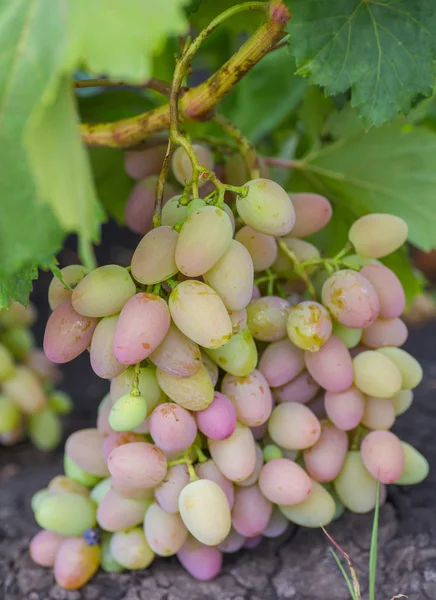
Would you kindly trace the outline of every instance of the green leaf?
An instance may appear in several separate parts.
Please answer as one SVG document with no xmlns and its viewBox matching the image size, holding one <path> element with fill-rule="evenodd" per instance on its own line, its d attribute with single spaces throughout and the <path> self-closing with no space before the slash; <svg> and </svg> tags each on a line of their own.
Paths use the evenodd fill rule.
<svg viewBox="0 0 436 600">
<path fill-rule="evenodd" d="M 326 124 L 326 127 L 330 135 L 335 139 L 348 138 L 365 132 L 365 126 L 357 111 L 352 108 L 350 104 L 346 104 L 342 109 L 332 112 Z"/>
<path fill-rule="evenodd" d="M 239 83 L 231 92 L 223 105 L 223 111 L 253 142 L 257 142 L 260 138 L 270 133 L 283 122 L 286 117 L 292 112 L 303 98 L 307 85 L 306 81 L 301 77 L 290 74 L 295 68 L 295 64 L 287 49 L 283 48 L 266 55 Z"/>
<path fill-rule="evenodd" d="M 332 99 L 326 97 L 320 88 L 311 85 L 307 91 L 301 107 L 298 112 L 299 118 L 311 140 L 314 144 L 323 135 L 326 122 L 331 112 L 334 110 L 335 106 Z"/>
<path fill-rule="evenodd" d="M 291 50 L 295 57 L 300 73 L 310 77 L 312 82 L 325 87 L 327 94 L 332 95 L 351 89 L 351 104 L 358 108 L 367 126 L 377 125 L 394 118 L 397 113 L 408 111 L 412 101 L 418 94 L 431 95 L 434 79 L 433 62 L 436 52 L 436 12 L 433 0 L 337 0 L 333 3 L 329 0 L 287 0 L 293 16 L 288 25 L 292 43 Z"/>
<path fill-rule="evenodd" d="M 27 307 L 29 296 L 32 289 L 32 281 L 38 277 L 38 270 L 35 264 L 31 263 L 29 265 L 24 267 L 17 273 L 8 278 L 0 277 L 0 310 L 7 307 L 10 300 L 14 300 Z"/>
<path fill-rule="evenodd" d="M 115 78 L 134 83 L 142 82 L 151 76 L 153 65 L 152 56 L 161 50 L 169 35 L 182 35 L 187 33 L 188 25 L 182 6 L 189 4 L 189 0 L 160 0 L 156 2 L 140 0 L 124 0 L 121 8 L 119 0 L 70 0 L 68 5 L 69 13 L 69 34 L 70 42 L 68 58 L 72 69 L 80 62 L 85 65 L 90 72 L 98 74 L 103 73 Z"/>
<path fill-rule="evenodd" d="M 221 13 L 239 3 L 232 0 L 203 0 L 200 4 L 199 8 L 195 13 L 190 16 L 190 20 L 191 24 L 195 29 L 200 30 L 207 26 L 211 21 Z M 221 27 L 225 28 L 235 34 L 239 34 L 242 32 L 250 32 L 263 23 L 265 19 L 265 14 L 260 11 L 245 11 L 226 20 Z"/>
<path fill-rule="evenodd" d="M 129 90 L 107 89 L 104 92 L 93 96 L 81 97 L 77 99 L 80 117 L 83 122 L 96 123 L 107 122 L 132 117 L 155 107 L 157 104 L 153 98 L 141 92 Z"/>
<path fill-rule="evenodd" d="M 424 128 L 395 122 L 379 128 L 327 145 L 323 149 L 307 158 L 303 166 L 303 170 L 322 185 L 327 192 L 327 197 L 332 197 L 357 217 L 370 212 L 385 212 L 395 214 L 403 218 L 409 225 L 409 240 L 418 247 L 426 251 L 436 246 L 436 213 L 435 209 L 436 187 L 436 134 Z"/>
</svg>

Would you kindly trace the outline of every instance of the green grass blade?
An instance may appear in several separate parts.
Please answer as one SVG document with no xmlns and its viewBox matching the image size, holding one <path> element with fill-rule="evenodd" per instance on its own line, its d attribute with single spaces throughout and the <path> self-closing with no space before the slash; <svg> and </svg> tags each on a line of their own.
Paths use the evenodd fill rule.
<svg viewBox="0 0 436 600">
<path fill-rule="evenodd" d="M 353 600 L 359 600 L 356 595 L 349 577 L 348 576 L 338 556 L 333 548 L 329 548 L 329 549 L 335 560 L 347 585 L 351 596 Z"/>
<path fill-rule="evenodd" d="M 369 562 L 369 600 L 375 600 L 376 573 L 377 567 L 378 538 L 379 509 L 380 483 L 377 479 L 376 496 L 376 503 L 373 522 L 373 526 L 371 538 L 371 542 Z"/>
</svg>

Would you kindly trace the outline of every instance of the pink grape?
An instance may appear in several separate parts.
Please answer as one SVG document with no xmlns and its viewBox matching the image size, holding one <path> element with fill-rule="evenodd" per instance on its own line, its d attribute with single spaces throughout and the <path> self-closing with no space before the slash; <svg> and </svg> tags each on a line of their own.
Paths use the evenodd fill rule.
<svg viewBox="0 0 436 600">
<path fill-rule="evenodd" d="M 273 506 L 271 502 L 263 495 L 257 484 L 247 487 L 237 487 L 235 495 L 235 503 L 232 512 L 232 526 L 237 532 L 246 537 L 254 537 L 260 534 L 267 526 L 272 512 Z"/>
<path fill-rule="evenodd" d="M 252 434 L 249 428 L 238 423 L 234 432 L 229 438 L 220 441 L 209 439 L 208 444 L 211 456 L 219 469 L 227 479 L 236 482 L 242 481 L 248 478 L 252 473 L 255 467 L 256 457 L 255 442 Z"/>
<path fill-rule="evenodd" d="M 92 336 L 97 324 L 97 319 L 83 316 L 74 310 L 70 301 L 66 301 L 58 306 L 49 317 L 46 325 L 43 345 L 45 353 L 48 359 L 55 363 L 65 363 L 71 361 L 87 349 L 91 342 Z"/>
<path fill-rule="evenodd" d="M 164 339 L 168 331 L 170 323 L 170 314 L 166 303 L 158 295 L 147 293 L 138 293 L 127 301 L 120 314 L 115 333 L 113 345 L 115 358 L 121 363 L 129 365 L 140 362 L 149 356 L 159 345 Z"/>
<path fill-rule="evenodd" d="M 118 321 L 118 316 L 115 316 L 103 318 L 98 324 L 94 331 L 91 342 L 90 353 L 90 360 L 93 371 L 100 377 L 106 379 L 112 379 L 124 371 L 128 367 L 118 362 L 114 355 L 113 348 L 114 336 Z"/>
<path fill-rule="evenodd" d="M 174 513 L 178 512 L 178 501 L 180 493 L 185 486 L 190 482 L 190 479 L 187 468 L 185 464 L 170 466 L 163 480 L 154 490 L 156 500 L 163 510 L 169 513 Z"/>
<path fill-rule="evenodd" d="M 54 566 L 57 553 L 61 545 L 66 538 L 59 534 L 46 530 L 41 530 L 33 537 L 30 543 L 29 550 L 30 555 L 33 561 L 37 564 L 44 567 L 52 567 Z"/>
<path fill-rule="evenodd" d="M 261 440 L 267 432 L 267 422 L 266 422 L 261 425 L 253 427 L 250 428 L 252 432 L 253 436 L 256 441 Z"/>
<path fill-rule="evenodd" d="M 322 423 L 320 438 L 315 445 L 304 451 L 304 461 L 305 467 L 310 477 L 319 482 L 329 482 L 336 478 L 342 467 L 347 454 L 349 441 L 346 432 L 327 422 Z"/>
<path fill-rule="evenodd" d="M 71 301 L 72 291 L 64 286 L 64 284 L 57 277 L 53 277 L 50 283 L 48 291 L 48 300 L 51 310 L 55 310 L 59 305 L 66 301 Z M 70 265 L 61 269 L 62 276 L 64 280 L 70 287 L 74 288 L 83 278 L 88 272 L 87 268 L 81 265 Z"/>
<path fill-rule="evenodd" d="M 245 541 L 245 537 L 240 534 L 232 528 L 230 532 L 223 542 L 220 543 L 217 548 L 222 552 L 230 554 L 236 552 L 242 548 Z"/>
<path fill-rule="evenodd" d="M 359 329 L 367 327 L 373 323 L 378 317 L 380 310 L 380 303 L 375 289 L 369 281 L 362 274 L 350 269 L 346 269 L 337 272 L 330 276 L 324 284 L 322 290 L 322 299 L 323 303 L 331 312 L 334 317 L 344 326 Z"/>
<path fill-rule="evenodd" d="M 42 384 L 35 375 L 28 367 L 22 366 L 17 366 L 14 370 L 12 375 L 2 382 L 2 392 L 26 415 L 34 415 L 42 411 L 46 407 L 47 399 Z"/>
<path fill-rule="evenodd" d="M 259 370 L 264 376 L 266 380 L 271 387 L 276 387 L 281 386 L 296 378 L 303 370 L 305 366 L 304 359 L 304 353 L 289 340 L 285 339 L 280 341 L 270 343 L 265 349 L 259 362 Z"/>
<path fill-rule="evenodd" d="M 310 374 L 319 385 L 328 391 L 335 392 L 345 391 L 353 384 L 353 365 L 351 357 L 348 350 L 342 341 L 332 334 L 327 341 L 318 352 L 312 352 L 306 351 L 305 356 L 306 367 Z"/>
<path fill-rule="evenodd" d="M 380 213 L 373 213 L 361 217 L 354 222 L 349 231 L 348 237 L 358 254 L 366 258 L 380 258 L 392 253 L 399 248 L 402 244 L 406 242 L 408 234 L 408 227 L 406 222 L 401 218 L 392 214 Z"/>
<path fill-rule="evenodd" d="M 247 307 L 247 325 L 251 333 L 255 339 L 263 341 L 277 341 L 286 337 L 286 325 L 287 319 L 291 306 L 289 302 L 282 298 L 274 296 L 267 296 L 269 297 L 260 298 L 251 302 Z"/>
<path fill-rule="evenodd" d="M 198 428 L 203 434 L 212 439 L 219 440 L 225 439 L 230 436 L 234 432 L 236 425 L 236 411 L 234 406 L 230 399 L 225 395 L 219 392 L 215 392 L 213 401 L 206 409 L 196 412 L 195 416 Z"/>
<path fill-rule="evenodd" d="M 145 514 L 148 507 L 152 501 L 151 499 L 135 499 L 123 497 L 113 489 L 110 489 L 105 495 L 99 504 L 97 512 L 97 521 L 100 527 L 110 532 L 121 531 L 125 530 L 140 524 L 144 519 Z"/>
<path fill-rule="evenodd" d="M 200 350 L 197 344 L 186 336 L 171 322 L 167 334 L 161 343 L 149 357 L 149 360 L 155 365 L 164 371 L 176 377 L 189 377 L 195 375 L 201 367 L 201 357 Z"/>
<path fill-rule="evenodd" d="M 112 431 L 104 440 L 102 446 L 102 450 L 105 461 L 107 461 L 110 454 L 115 448 L 128 443 L 144 441 L 143 435 L 129 431 L 125 432 L 118 432 Z"/>
<path fill-rule="evenodd" d="M 179 234 L 172 228 L 168 226 L 161 226 L 148 232 L 142 239 L 138 245 L 133 255 L 131 263 L 131 272 L 133 277 L 139 282 L 146 285 L 155 284 L 165 280 L 175 275 L 178 271 L 175 261 L 175 250 Z"/>
<path fill-rule="evenodd" d="M 97 421 L 97 429 L 105 436 L 106 436 L 112 433 L 112 429 L 109 424 L 109 415 L 111 411 L 112 405 L 111 399 L 109 394 L 107 394 L 100 403 L 98 408 Z"/>
<path fill-rule="evenodd" d="M 197 434 L 197 426 L 194 417 L 185 409 L 174 403 L 164 403 L 156 407 L 152 413 L 150 419 L 150 433 L 157 447 L 166 452 L 178 452 L 186 449 L 191 446 L 195 439 Z"/>
<path fill-rule="evenodd" d="M 270 436 L 275 443 L 283 448 L 294 450 L 299 450 L 307 448 L 314 445 L 319 439 L 321 431 L 321 427 L 319 421 L 310 409 L 302 404 L 291 402 L 287 402 L 274 407 L 268 423 L 268 432 Z"/>
<path fill-rule="evenodd" d="M 175 377 L 157 368 L 157 379 L 160 386 L 164 393 L 172 400 L 185 409 L 194 411 L 203 410 L 211 404 L 214 394 L 214 387 L 210 377 L 203 364 L 200 369 L 195 375 L 190 377 L 180 378 Z"/>
<path fill-rule="evenodd" d="M 108 459 L 108 468 L 112 476 L 119 484 L 128 487 L 146 489 L 155 487 L 164 480 L 167 470 L 167 460 L 164 453 L 154 445 L 144 442 L 135 442 L 117 447 L 111 453 Z"/>
<path fill-rule="evenodd" d="M 365 400 L 363 394 L 355 387 L 353 386 L 342 392 L 326 392 L 324 400 L 326 412 L 329 418 L 335 426 L 344 431 L 348 431 L 353 429 L 358 426 L 363 416 L 365 408 Z"/>
<path fill-rule="evenodd" d="M 246 247 L 252 259 L 255 272 L 263 271 L 271 267 L 277 258 L 277 243 L 274 237 L 256 231 L 250 227 L 244 226 L 239 230 L 235 236 L 235 239 Z"/>
<path fill-rule="evenodd" d="M 124 157 L 124 167 L 127 174 L 134 179 L 142 179 L 151 175 L 159 174 L 166 154 L 167 147 L 166 145 L 162 145 L 151 148 L 147 148 L 143 150 L 139 150 L 126 151 Z"/>
<path fill-rule="evenodd" d="M 296 217 L 294 226 L 292 230 L 292 236 L 298 238 L 309 236 L 324 228 L 330 220 L 332 215 L 332 208 L 330 202 L 324 197 L 317 194 L 309 193 L 295 193 L 290 195 L 295 211 Z"/>
<path fill-rule="evenodd" d="M 388 430 L 393 426 L 396 417 L 394 407 L 391 398 L 380 398 L 369 396 L 367 396 L 365 400 L 365 408 L 361 423 L 370 429 L 377 430 Z"/>
<path fill-rule="evenodd" d="M 200 479 L 207 479 L 215 482 L 223 491 L 226 496 L 230 509 L 232 509 L 234 504 L 234 487 L 232 482 L 224 476 L 212 459 L 210 459 L 202 463 L 198 463 L 195 468 L 196 473 Z"/>
<path fill-rule="evenodd" d="M 251 297 L 251 301 L 261 298 L 261 293 L 259 288 L 257 285 L 253 285 L 252 295 Z"/>
<path fill-rule="evenodd" d="M 291 341 L 299 348 L 313 352 L 317 352 L 325 343 L 329 338 L 332 332 L 332 323 L 328 311 L 320 304 L 313 301 L 306 301 L 297 304 L 291 308 L 287 318 L 287 332 Z"/>
<path fill-rule="evenodd" d="M 89 546 L 84 539 L 80 538 L 67 538 L 61 545 L 57 553 L 54 566 L 54 574 L 57 584 L 62 588 L 66 590 L 74 590 L 78 589 L 87 583 L 92 577 L 98 569 L 100 562 L 100 545 Z"/>
<path fill-rule="evenodd" d="M 177 558 L 188 573 L 196 579 L 202 581 L 207 581 L 216 577 L 221 569 L 222 563 L 222 553 L 216 548 L 211 546 L 207 546 L 199 542 L 190 536 L 177 554 Z"/>
<path fill-rule="evenodd" d="M 407 327 L 401 319 L 397 318 L 393 319 L 378 319 L 369 327 L 364 329 L 362 339 L 362 343 L 367 347 L 376 349 L 385 346 L 401 346 L 406 342 L 408 335 Z"/>
<path fill-rule="evenodd" d="M 264 460 L 262 448 L 256 442 L 255 447 L 255 453 L 256 453 L 254 469 L 252 473 L 248 478 L 238 482 L 238 486 L 245 487 L 250 486 L 254 484 L 258 481 L 259 474 L 263 464 Z"/>
<path fill-rule="evenodd" d="M 277 507 L 274 507 L 270 519 L 266 528 L 262 534 L 264 537 L 271 538 L 275 538 L 280 536 L 285 533 L 289 526 L 289 522 L 286 518 Z"/>
<path fill-rule="evenodd" d="M 327 414 L 325 410 L 324 395 L 325 395 L 321 390 L 311 401 L 307 403 L 307 407 L 311 410 L 320 421 L 327 418 Z"/>
<path fill-rule="evenodd" d="M 153 176 L 139 180 L 131 191 L 126 203 L 124 215 L 127 227 L 133 232 L 140 235 L 144 235 L 152 229 L 153 223 L 153 216 L 156 200 L 156 189 L 157 177 Z M 175 194 L 175 190 L 171 185 L 167 183 L 164 191 L 163 204 Z"/>
<path fill-rule="evenodd" d="M 397 276 L 387 267 L 378 263 L 372 263 L 364 266 L 360 272 L 372 285 L 376 291 L 377 295 L 379 299 L 380 307 L 379 317 L 385 319 L 392 319 L 398 317 L 403 313 L 406 303 L 405 293 L 401 283 Z"/>
<path fill-rule="evenodd" d="M 366 468 L 374 478 L 378 479 L 381 483 L 388 484 L 395 482 L 400 477 L 403 472 L 405 464 L 405 456 L 403 447 L 400 441 L 396 435 L 389 431 L 374 431 L 365 436 L 362 442 L 360 451 L 363 462 Z"/>
<path fill-rule="evenodd" d="M 226 373 L 221 385 L 221 392 L 230 398 L 235 407 L 238 420 L 244 425 L 253 426 L 260 425 L 268 420 L 272 409 L 272 395 L 268 384 L 265 378 L 260 371 L 254 370 L 250 375 L 243 377 L 237 377 Z"/>
<path fill-rule="evenodd" d="M 259 546 L 263 540 L 263 535 L 264 534 L 253 537 L 247 538 L 244 542 L 243 548 L 252 549 L 253 549 Z"/>
<path fill-rule="evenodd" d="M 39 348 L 34 348 L 28 352 L 25 358 L 25 365 L 33 371 L 42 382 L 50 382 L 53 384 L 61 380 L 62 376 L 57 366 L 46 357 L 43 350 Z M 59 394 L 58 390 L 55 394 Z"/>
<path fill-rule="evenodd" d="M 260 472 L 259 481 L 259 487 L 263 495 L 275 504 L 289 505 L 298 504 L 303 501 L 309 495 L 312 488 L 311 479 L 300 466 L 291 460 L 284 458 L 276 458 L 264 464 Z"/>
<path fill-rule="evenodd" d="M 179 515 L 172 513 L 168 513 L 161 508 L 158 504 L 153 503 L 147 510 L 144 521 L 144 532 L 147 540 L 152 550 L 159 556 L 171 556 L 177 553 L 181 549 L 187 538 L 188 532 L 184 524 Z"/>
<path fill-rule="evenodd" d="M 303 371 L 300 375 L 286 384 L 272 389 L 273 395 L 277 403 L 288 402 L 297 402 L 305 404 L 315 397 L 320 388 L 316 382 L 307 371 Z"/>
<path fill-rule="evenodd" d="M 85 471 L 99 477 L 105 477 L 109 475 L 105 459 L 103 453 L 104 436 L 95 428 L 88 429 L 78 430 L 69 436 L 66 442 L 65 451 L 72 461 Z"/>
</svg>

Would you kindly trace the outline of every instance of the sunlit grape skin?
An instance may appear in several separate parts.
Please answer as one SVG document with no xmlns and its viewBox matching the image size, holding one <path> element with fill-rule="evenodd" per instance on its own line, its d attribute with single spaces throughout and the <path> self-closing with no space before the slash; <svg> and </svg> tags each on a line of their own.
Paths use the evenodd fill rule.
<svg viewBox="0 0 436 600">
<path fill-rule="evenodd" d="M 265 270 L 271 267 L 277 258 L 277 243 L 274 237 L 256 231 L 248 226 L 244 226 L 235 234 L 235 239 L 246 247 L 252 258 L 254 270 L 255 272 Z"/>
<path fill-rule="evenodd" d="M 402 377 L 399 370 L 392 360 L 379 351 L 366 351 L 362 352 L 353 359 L 354 379 L 354 383 L 357 388 L 364 393 L 372 396 L 384 398 L 389 398 L 396 394 L 401 388 L 402 384 Z"/>
<path fill-rule="evenodd" d="M 144 532 L 149 545 L 154 552 L 160 556 L 171 556 L 177 553 L 181 549 L 187 538 L 188 532 L 184 524 L 179 515 L 165 512 L 158 504 L 153 503 L 147 510 L 144 521 Z"/>
<path fill-rule="evenodd" d="M 169 226 L 161 226 L 152 230 L 145 235 L 137 246 L 132 258 L 131 265 L 132 276 L 139 282 L 146 285 L 159 283 L 176 274 L 178 270 L 175 260 L 175 250 L 179 234 Z"/>
<path fill-rule="evenodd" d="M 341 340 L 333 335 L 327 341 L 318 352 L 312 352 L 306 351 L 305 356 L 306 368 L 318 384 L 328 391 L 335 392 L 341 392 L 346 390 L 352 385 L 353 379 L 353 365 L 351 357 L 347 349 Z"/>
<path fill-rule="evenodd" d="M 357 253 L 366 258 L 380 258 L 392 253 L 396 250 L 407 240 L 408 232 L 408 227 L 406 222 L 401 218 L 391 214 L 379 213 L 365 215 L 354 222 L 349 231 L 349 240 L 353 245 Z"/>
<path fill-rule="evenodd" d="M 292 230 L 292 236 L 297 238 L 306 237 L 315 233 L 326 226 L 332 217 L 332 208 L 330 202 L 324 197 L 317 194 L 309 193 L 294 193 L 290 195 L 296 214 L 295 224 Z"/>
<path fill-rule="evenodd" d="M 64 589 L 69 590 L 74 590 L 79 588 L 86 584 L 92 577 L 99 567 L 100 561 L 100 549 L 99 545 L 89 546 L 83 538 L 67 538 L 61 545 L 57 553 L 54 566 L 54 573 L 57 584 Z"/>
<path fill-rule="evenodd" d="M 268 423 L 268 432 L 273 441 L 278 445 L 289 450 L 301 450 L 313 446 L 319 439 L 321 432 L 321 426 L 319 421 L 310 409 L 303 404 L 291 402 L 287 402 L 274 407 Z"/>
<path fill-rule="evenodd" d="M 326 309 L 319 303 L 312 301 L 306 301 L 297 304 L 291 308 L 287 318 L 287 330 L 290 340 L 301 349 L 316 352 L 323 346 L 330 336 L 332 332 L 332 324 L 331 319 Z"/>
<path fill-rule="evenodd" d="M 217 440 L 227 439 L 234 431 L 236 426 L 236 411 L 234 405 L 227 396 L 219 392 L 215 392 L 213 401 L 206 409 L 197 412 L 195 416 L 199 430 L 209 438 Z"/>
<path fill-rule="evenodd" d="M 197 428 L 195 420 L 191 414 L 184 408 L 174 403 L 164 403 L 155 408 L 150 418 L 150 433 L 156 445 L 165 452 L 177 452 L 187 449 L 195 440 L 197 433 Z"/>
<path fill-rule="evenodd" d="M 380 307 L 379 317 L 385 319 L 392 319 L 398 317 L 403 313 L 406 303 L 405 293 L 400 281 L 393 271 L 384 265 L 379 263 L 372 263 L 363 266 L 360 272 L 373 286 L 379 299 Z"/>
<path fill-rule="evenodd" d="M 274 503 L 287 505 L 298 504 L 304 500 L 310 492 L 312 487 L 310 478 L 301 467 L 294 462 L 285 458 L 277 458 L 270 461 L 263 466 L 260 472 L 259 481 L 259 487 L 264 496 Z"/>
<path fill-rule="evenodd" d="M 249 428 L 238 423 L 233 434 L 224 440 L 220 441 L 209 439 L 208 444 L 211 456 L 224 476 L 228 479 L 237 483 L 246 479 L 251 475 L 255 467 L 256 455 L 254 438 Z"/>
<path fill-rule="evenodd" d="M 366 468 L 374 478 L 379 479 L 381 483 L 389 484 L 395 482 L 401 475 L 404 469 L 405 464 L 404 451 L 400 441 L 395 434 L 389 431 L 372 431 L 363 439 L 360 450 L 362 459 Z"/>
</svg>

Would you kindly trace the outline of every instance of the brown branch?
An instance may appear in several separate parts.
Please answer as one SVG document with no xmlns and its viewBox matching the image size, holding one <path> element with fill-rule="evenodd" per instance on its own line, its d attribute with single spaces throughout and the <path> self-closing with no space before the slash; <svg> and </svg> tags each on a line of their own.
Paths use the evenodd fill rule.
<svg viewBox="0 0 436 600">
<path fill-rule="evenodd" d="M 272 0 L 269 5 L 267 22 L 260 27 L 253 35 L 221 68 L 206 81 L 198 86 L 187 91 L 181 99 L 179 104 L 180 116 L 181 120 L 202 120 L 208 117 L 215 106 L 236 84 L 239 80 L 265 56 L 281 37 L 284 28 L 290 17 L 288 9 L 281 0 Z M 81 132 L 83 141 L 89 145 L 123 148 L 134 146 L 152 134 L 168 129 L 170 125 L 170 108 L 168 103 L 162 106 L 132 118 L 124 119 L 112 123 L 90 124 L 81 124 Z"/>
</svg>

